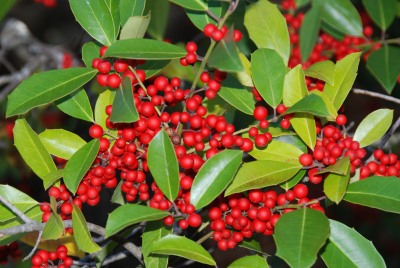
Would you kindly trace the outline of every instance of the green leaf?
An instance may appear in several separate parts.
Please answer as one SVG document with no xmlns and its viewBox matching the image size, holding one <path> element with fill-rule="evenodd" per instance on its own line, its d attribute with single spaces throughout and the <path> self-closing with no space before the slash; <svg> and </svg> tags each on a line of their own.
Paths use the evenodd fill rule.
<svg viewBox="0 0 400 268">
<path fill-rule="evenodd" d="M 135 16 L 142 16 L 145 8 L 146 0 L 120 0 L 119 8 L 120 14 L 120 19 L 121 27 L 122 25 L 123 27 L 130 17 Z"/>
<path fill-rule="evenodd" d="M 148 251 L 152 254 L 157 254 L 172 255 L 181 257 L 198 262 L 210 265 L 217 265 L 212 257 L 202 246 L 191 240 L 183 236 L 179 236 L 171 234 L 163 237 L 157 241 L 153 242 Z"/>
<path fill-rule="evenodd" d="M 95 120 L 96 124 L 100 125 L 105 131 L 107 128 L 106 123 L 106 119 L 108 116 L 105 111 L 105 110 L 108 105 L 112 105 L 113 102 L 115 97 L 115 91 L 106 90 L 100 94 L 96 102 L 94 114 L 95 114 Z"/>
<path fill-rule="evenodd" d="M 121 188 L 123 181 L 122 179 L 118 184 L 114 190 L 113 194 L 111 198 L 111 202 L 114 203 L 118 204 L 123 205 L 125 204 L 125 200 L 124 200 Z"/>
<path fill-rule="evenodd" d="M 286 191 L 287 191 L 292 188 L 296 185 L 303 179 L 306 172 L 306 170 L 302 169 L 296 174 L 296 175 L 287 181 L 279 185 L 282 188 Z"/>
<path fill-rule="evenodd" d="M 74 204 L 73 203 L 72 220 L 72 225 L 74 232 L 74 237 L 77 244 L 80 250 L 81 250 L 88 253 L 93 253 L 98 251 L 102 249 L 94 242 L 87 226 L 87 224 L 83 214 L 79 208 Z"/>
<path fill-rule="evenodd" d="M 308 152 L 308 148 L 307 147 L 301 139 L 297 136 L 296 136 L 294 132 L 289 135 L 285 135 L 277 136 L 274 140 L 290 144 L 296 147 L 302 151 L 303 153 L 307 153 Z M 268 130 L 269 132 L 269 127 Z"/>
<path fill-rule="evenodd" d="M 121 30 L 120 39 L 121 40 L 133 38 L 142 38 L 145 34 L 149 25 L 150 21 L 150 13 L 146 16 L 133 16 L 129 18 Z"/>
<path fill-rule="evenodd" d="M 216 21 L 205 12 L 203 11 L 197 11 L 193 10 L 185 9 L 185 11 L 189 18 L 196 27 L 201 31 L 203 31 L 205 25 L 211 23 L 216 24 Z M 221 1 L 215 0 L 209 0 L 207 2 L 209 10 L 218 17 L 222 16 L 221 15 L 222 8 L 221 7 Z"/>
<path fill-rule="evenodd" d="M 307 5 L 312 1 L 310 0 L 295 0 L 296 4 L 296 8 L 299 8 L 303 6 Z"/>
<path fill-rule="evenodd" d="M 250 91 L 243 87 L 234 77 L 229 75 L 226 80 L 223 81 L 222 86 L 218 94 L 222 98 L 231 105 L 242 112 L 246 114 L 252 115 L 254 110 L 255 104 L 254 105 L 253 95 Z"/>
<path fill-rule="evenodd" d="M 81 90 L 75 92 L 70 95 L 63 98 L 57 101 L 56 102 L 57 107 L 62 111 L 67 114 L 73 117 L 87 121 L 94 122 L 93 116 L 93 112 L 90 104 L 88 96 L 85 90 L 81 88 Z"/>
<path fill-rule="evenodd" d="M 323 20 L 321 26 L 321 30 L 326 33 L 330 35 L 337 40 L 342 41 L 345 36 L 346 35 L 336 29 L 332 26 Z"/>
<path fill-rule="evenodd" d="M 394 8 L 396 5 L 398 1 L 394 0 L 382 0 L 378 1 L 372 0 L 363 0 L 362 2 L 368 14 L 377 25 L 384 31 L 389 27 L 394 20 L 396 16 L 396 8 Z"/>
<path fill-rule="evenodd" d="M 309 92 L 309 95 L 316 95 L 320 97 L 322 99 L 327 110 L 330 115 L 329 117 L 324 118 L 330 121 L 335 121 L 336 118 L 338 114 L 336 109 L 329 98 L 325 93 L 318 90 L 311 90 L 313 91 Z"/>
<path fill-rule="evenodd" d="M 317 174 L 333 173 L 339 175 L 345 175 L 348 173 L 350 165 L 349 167 L 349 165 L 350 161 L 348 156 L 340 158 L 334 165 L 331 165 L 327 167 L 316 173 Z"/>
<path fill-rule="evenodd" d="M 344 34 L 355 36 L 363 36 L 361 20 L 359 13 L 350 0 L 340 0 L 332 1 L 318 0 L 322 6 L 321 5 L 322 11 L 321 18 L 330 26 Z M 313 2 L 317 2 L 316 0 Z"/>
<path fill-rule="evenodd" d="M 349 267 L 382 268 L 386 267 L 385 263 L 382 257 L 378 252 L 373 244 L 355 230 L 337 221 L 329 220 L 330 224 L 330 234 L 329 239 L 322 252 L 321 256 L 327 267 Z"/>
<path fill-rule="evenodd" d="M 82 179 L 86 173 L 92 165 L 97 156 L 100 147 L 100 143 L 98 139 L 94 139 L 86 144 L 77 151 L 69 160 L 65 166 L 64 171 L 64 182 L 70 192 L 75 193 Z"/>
<path fill-rule="evenodd" d="M 121 86 L 117 91 L 112 107 L 113 107 L 112 112 L 110 116 L 110 121 L 117 123 L 130 123 L 135 122 L 139 119 L 139 115 L 135 106 L 134 101 L 132 89 L 132 85 L 131 80 L 127 77 L 125 77 L 122 82 Z"/>
<path fill-rule="evenodd" d="M 283 162 L 297 164 L 299 163 L 299 157 L 304 153 L 300 149 L 293 145 L 288 143 L 276 140 L 272 140 L 265 149 L 261 150 L 257 149 L 256 147 L 248 153 L 257 160 L 279 160 L 279 162 Z"/>
<path fill-rule="evenodd" d="M 329 235 L 329 222 L 327 217 L 321 212 L 307 208 L 303 208 L 286 214 L 283 214 L 276 224 L 275 229 L 274 237 L 277 247 L 277 251 L 276 255 L 283 259 L 292 267 L 311 267 L 317 259 L 317 254 L 324 244 Z"/>
<path fill-rule="evenodd" d="M 316 143 L 316 125 L 315 121 L 314 116 L 310 114 L 300 113 L 296 113 L 292 119 L 290 121 L 291 125 L 296 132 L 299 136 L 309 148 L 314 148 Z"/>
<path fill-rule="evenodd" d="M 64 169 L 58 169 L 49 173 L 45 176 L 43 178 L 43 183 L 44 187 L 46 190 L 50 187 L 58 180 L 64 176 Z"/>
<path fill-rule="evenodd" d="M 61 217 L 57 212 L 58 211 L 53 211 L 43 230 L 42 237 L 42 239 L 47 240 L 57 240 L 63 234 L 64 228 L 64 224 Z"/>
<path fill-rule="evenodd" d="M 335 68 L 335 64 L 332 61 L 328 60 L 324 60 L 326 61 L 322 61 L 315 63 L 309 67 L 305 70 L 305 75 L 311 77 L 324 81 L 332 86 L 334 85 Z"/>
<path fill-rule="evenodd" d="M 226 34 L 224 38 L 220 41 L 218 43 L 212 52 L 207 63 L 211 67 L 213 67 L 223 71 L 230 72 L 239 72 L 243 71 L 243 68 L 241 60 L 239 56 L 239 51 L 234 40 L 233 28 L 231 28 Z"/>
<path fill-rule="evenodd" d="M 357 71 L 361 53 L 357 52 L 348 55 L 336 63 L 336 66 L 334 78 L 334 85 L 326 84 L 324 88 L 324 92 L 330 99 L 337 111 L 340 108 L 347 96 L 351 89 L 357 75 Z"/>
<path fill-rule="evenodd" d="M 239 150 L 225 150 L 218 153 L 205 162 L 196 175 L 194 179 L 190 193 L 190 203 L 194 205 L 197 210 L 209 204 L 213 201 L 223 192 L 233 179 L 242 161 L 243 152 Z"/>
<path fill-rule="evenodd" d="M 251 255 L 253 256 L 248 256 L 242 257 L 236 260 L 229 265 L 228 268 L 240 268 L 247 267 L 250 265 L 255 268 L 268 268 L 269 266 L 266 261 L 266 259 L 258 255 Z"/>
<path fill-rule="evenodd" d="M 180 186 L 179 167 L 177 157 L 175 153 L 174 147 L 169 136 L 166 131 L 162 128 L 153 138 L 148 147 L 148 151 L 147 156 L 148 161 L 147 163 L 151 173 L 157 185 L 167 198 L 172 202 L 175 200 L 178 194 Z"/>
<path fill-rule="evenodd" d="M 359 204 L 365 206 L 379 209 L 385 211 L 389 212 L 400 213 L 400 198 L 399 194 L 400 188 L 400 182 L 399 178 L 395 177 L 387 177 L 373 176 L 350 184 L 346 193 L 344 200 L 352 203 Z"/>
<path fill-rule="evenodd" d="M 381 138 L 386 132 L 389 128 L 392 122 L 393 118 L 393 110 L 387 109 L 380 109 L 371 113 L 361 121 L 355 132 L 353 139 L 360 143 L 360 147 L 364 147 L 373 143 Z"/>
<path fill-rule="evenodd" d="M 104 56 L 107 57 L 114 57 L 132 59 L 142 59 L 146 60 L 151 59 L 156 60 L 169 59 L 180 58 L 186 56 L 186 51 L 182 48 L 178 46 L 161 41 L 150 39 L 129 39 L 125 40 L 119 40 L 109 47 L 106 52 Z"/>
<path fill-rule="evenodd" d="M 258 161 L 248 162 L 243 164 L 239 169 L 234 178 L 232 182 L 225 192 L 225 196 L 246 191 L 246 190 L 264 188 L 264 187 L 276 185 L 285 181 L 289 179 L 295 175 L 301 168 L 300 162 L 296 164 L 277 161 L 269 160 L 260 160 Z"/>
<path fill-rule="evenodd" d="M 396 84 L 398 76 L 400 75 L 400 67 L 397 60 L 400 56 L 400 48 L 397 47 L 384 45 L 381 49 L 375 51 L 370 54 L 367 60 L 367 68 L 382 86 L 388 94 L 391 94 Z"/>
<path fill-rule="evenodd" d="M 310 94 L 291 106 L 286 110 L 285 114 L 300 113 L 305 113 L 321 117 L 325 117 L 332 116 L 329 112 L 325 104 L 325 103 L 321 97 L 315 94 Z"/>
<path fill-rule="evenodd" d="M 33 207 L 38 205 L 39 203 L 26 194 L 11 186 L 3 184 L 0 184 L 0 193 L 1 197 L 5 199 L 11 203 L 15 207 L 24 213 Z M 16 217 L 17 216 L 4 205 L 0 202 L 0 222 L 4 222 Z"/>
<path fill-rule="evenodd" d="M 147 268 L 166 268 L 168 264 L 168 256 L 160 255 L 150 255 L 149 249 L 153 243 L 166 236 L 172 233 L 172 229 L 167 229 L 162 221 L 155 221 L 151 222 L 148 222 L 142 235 L 142 251 L 144 258 L 144 262 Z"/>
<path fill-rule="evenodd" d="M 292 106 L 306 96 L 308 92 L 305 80 L 305 76 L 302 68 L 300 64 L 294 68 L 289 71 L 285 76 L 284 80 L 283 93 L 283 102 L 286 107 L 290 107 Z"/>
<path fill-rule="evenodd" d="M 244 22 L 250 37 L 250 39 L 254 41 L 258 48 L 267 48 L 274 49 L 283 59 L 285 65 L 287 64 L 290 54 L 290 41 L 286 21 L 281 13 L 275 4 L 273 4 L 266 0 L 261 0 L 256 3 L 249 5 L 246 11 Z"/>
<path fill-rule="evenodd" d="M 236 77 L 240 83 L 244 86 L 248 87 L 252 87 L 254 86 L 251 75 L 251 66 L 250 62 L 247 58 L 243 53 L 239 53 L 239 57 L 241 61 L 243 68 L 244 68 L 243 71 L 239 72 L 236 73 Z"/>
<path fill-rule="evenodd" d="M 16 0 L 3 0 L 1 5 L 0 8 L 0 20 L 1 22 L 3 18 L 14 5 L 16 2 Z"/>
<path fill-rule="evenodd" d="M 46 148 L 49 153 L 56 156 L 67 160 L 71 158 L 74 153 L 87 143 L 80 137 L 74 133 L 68 131 L 63 129 L 48 129 L 39 134 L 39 137 L 43 144 Z"/>
<path fill-rule="evenodd" d="M 148 30 L 148 34 L 154 38 L 159 40 L 163 40 L 167 26 L 168 22 L 170 7 L 168 0 L 146 0 L 146 4 L 144 14 L 146 14 L 150 11 L 152 15 L 152 19 L 149 26 Z"/>
<path fill-rule="evenodd" d="M 83 1 L 79 0 L 71 0 L 69 1 L 72 12 L 79 23 L 86 31 L 86 32 L 103 45 L 110 46 L 116 39 L 119 32 L 120 21 L 119 17 L 118 0 L 87 0 Z"/>
<path fill-rule="evenodd" d="M 146 80 L 147 79 L 155 75 L 164 69 L 171 61 L 169 60 L 149 60 L 151 61 L 147 61 L 142 65 L 140 65 L 140 69 L 141 69 L 145 72 L 146 76 Z"/>
<path fill-rule="evenodd" d="M 53 160 L 50 155 L 46 148 L 41 141 L 39 137 L 28 124 L 25 119 L 17 119 L 13 130 L 14 136 L 14 143 L 20 154 L 26 163 L 38 177 L 42 178 L 51 172 L 57 170 Z"/>
<path fill-rule="evenodd" d="M 8 94 L 7 113 L 6 111 L 7 117 L 26 113 L 33 108 L 52 102 L 65 96 L 73 92 L 81 87 L 94 77 L 97 70 L 86 68 L 67 68 L 69 69 L 53 70 L 32 75 L 21 83 L 9 96 Z"/>
<path fill-rule="evenodd" d="M 131 225 L 145 221 L 152 221 L 161 219 L 169 215 L 168 212 L 152 208 L 147 206 L 134 204 L 125 204 L 127 205 L 120 206 L 109 214 L 106 226 L 106 237 L 110 237 L 118 232 Z"/>
<path fill-rule="evenodd" d="M 97 44 L 93 42 L 86 42 L 82 47 L 82 59 L 86 66 L 86 67 L 91 68 L 93 59 L 98 58 L 100 57 L 99 53 L 100 49 L 100 46 Z"/>
<path fill-rule="evenodd" d="M 265 254 L 262 250 L 261 246 L 259 242 L 253 238 L 251 239 L 246 239 L 246 238 L 242 240 L 242 242 L 237 246 L 244 248 L 257 252 L 263 254 Z"/>
<path fill-rule="evenodd" d="M 349 158 L 346 157 L 343 165 L 343 169 L 346 168 L 348 169 L 344 175 L 333 173 L 329 174 L 324 180 L 324 192 L 329 199 L 337 204 L 342 200 L 346 192 L 349 183 L 350 175 L 350 162 Z"/>
<path fill-rule="evenodd" d="M 254 84 L 260 94 L 267 103 L 274 108 L 278 106 L 282 100 L 283 94 L 283 89 L 284 81 L 286 73 L 286 67 L 284 62 L 279 54 L 274 50 L 265 48 L 261 48 L 256 50 L 251 56 L 251 67 L 253 79 Z"/>
<path fill-rule="evenodd" d="M 206 3 L 201 0 L 194 0 L 190 1 L 184 0 L 168 0 L 171 2 L 184 8 L 197 11 L 207 11 L 208 7 Z"/>
<path fill-rule="evenodd" d="M 316 43 L 320 29 L 321 23 L 321 10 L 319 6 L 315 5 L 308 11 L 304 17 L 300 30 L 299 36 L 300 40 L 300 48 L 302 61 L 305 62 L 307 61 Z"/>
</svg>

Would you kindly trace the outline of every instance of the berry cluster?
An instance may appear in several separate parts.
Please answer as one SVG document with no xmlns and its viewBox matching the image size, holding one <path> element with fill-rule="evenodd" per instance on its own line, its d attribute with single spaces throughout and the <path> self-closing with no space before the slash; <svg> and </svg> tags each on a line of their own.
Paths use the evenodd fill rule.
<svg viewBox="0 0 400 268">
<path fill-rule="evenodd" d="M 8 256 L 10 256 L 15 259 L 19 258 L 21 255 L 21 250 L 19 249 L 19 245 L 18 243 L 14 241 L 8 245 L 0 245 L 0 265 L 6 265 L 8 261 Z"/>
<path fill-rule="evenodd" d="M 227 26 L 223 25 L 220 30 L 216 25 L 209 23 L 210 24 L 206 24 L 203 30 L 204 35 L 211 38 L 215 41 L 217 42 L 223 39 L 228 31 L 228 30 Z M 243 37 L 242 33 L 238 30 L 234 30 L 233 37 L 235 42 L 239 42 L 242 38 Z"/>
<path fill-rule="evenodd" d="M 375 160 L 369 162 L 360 169 L 360 179 L 364 179 L 372 175 L 379 176 L 393 176 L 400 177 L 400 161 L 397 155 L 393 153 L 385 154 L 382 149 L 376 149 L 373 154 Z"/>
<path fill-rule="evenodd" d="M 33 256 L 31 261 L 32 265 L 31 267 L 34 268 L 55 267 L 60 268 L 67 268 L 72 266 L 73 264 L 73 260 L 72 258 L 67 256 L 68 254 L 68 250 L 66 246 L 62 245 L 61 245 L 57 247 L 56 251 L 52 251 L 50 252 L 45 250 L 41 250 L 37 251 L 35 255 Z"/>
</svg>

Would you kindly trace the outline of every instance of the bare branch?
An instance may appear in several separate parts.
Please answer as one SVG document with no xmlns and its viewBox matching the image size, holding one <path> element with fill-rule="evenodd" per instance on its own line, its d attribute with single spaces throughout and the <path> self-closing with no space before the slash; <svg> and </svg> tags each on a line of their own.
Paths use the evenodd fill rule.
<svg viewBox="0 0 400 268">
<path fill-rule="evenodd" d="M 400 116 L 392 126 L 390 129 L 381 140 L 380 145 L 379 143 L 379 148 L 383 148 L 386 143 L 387 143 L 390 138 L 396 131 L 399 128 L 400 124 Z"/>
<path fill-rule="evenodd" d="M 400 99 L 395 98 L 384 94 L 373 92 L 361 89 L 355 89 L 357 88 L 353 89 L 352 88 L 352 92 L 356 94 L 360 94 L 369 96 L 382 99 L 388 101 L 398 104 L 400 104 Z"/>
<path fill-rule="evenodd" d="M 0 194 L 0 202 L 2 203 L 17 216 L 25 222 L 26 224 L 37 225 L 38 222 L 35 221 L 26 216 L 26 215 L 12 204 L 6 199 L 2 196 Z M 1 237 L 1 232 L 0 234 L 0 239 Z"/>
</svg>

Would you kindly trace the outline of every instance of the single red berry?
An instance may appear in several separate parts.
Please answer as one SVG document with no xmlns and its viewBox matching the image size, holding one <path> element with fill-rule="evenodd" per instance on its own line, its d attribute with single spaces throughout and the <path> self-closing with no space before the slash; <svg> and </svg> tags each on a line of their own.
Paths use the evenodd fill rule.
<svg viewBox="0 0 400 268">
<path fill-rule="evenodd" d="M 197 44 L 193 42 L 188 42 L 186 45 L 186 51 L 189 52 L 196 52 L 197 50 Z"/>
<path fill-rule="evenodd" d="M 214 24 L 206 24 L 203 30 L 203 31 L 205 35 L 205 36 L 210 37 L 211 37 L 213 33 L 217 28 Z"/>
<path fill-rule="evenodd" d="M 62 204 L 60 209 L 63 214 L 70 215 L 72 213 L 73 207 L 71 203 L 64 203 Z"/>
<path fill-rule="evenodd" d="M 257 106 L 257 108 L 256 106 L 253 112 L 253 116 L 255 119 L 260 121 L 265 119 L 268 115 L 268 111 L 265 107 L 261 106 Z"/>
<path fill-rule="evenodd" d="M 347 117 L 345 115 L 341 114 L 337 116 L 336 119 L 336 123 L 341 126 L 346 124 L 347 122 Z"/>
<path fill-rule="evenodd" d="M 218 42 L 219 41 L 223 39 L 224 35 L 223 31 L 218 29 L 216 29 L 212 34 L 212 38 L 213 40 Z"/>
<path fill-rule="evenodd" d="M 234 30 L 234 41 L 237 42 L 238 42 L 242 39 L 243 35 L 241 32 L 242 31 L 236 30 Z"/>
<path fill-rule="evenodd" d="M 303 154 L 299 157 L 299 161 L 302 165 L 307 167 L 312 165 L 313 163 L 313 157 L 309 154 L 303 153 L 305 154 Z"/>
<path fill-rule="evenodd" d="M 104 132 L 103 133 L 103 128 L 99 125 L 96 124 L 92 125 L 89 129 L 89 134 L 92 138 L 97 139 L 95 138 L 100 138 L 102 137 Z"/>
<path fill-rule="evenodd" d="M 107 85 L 111 88 L 117 88 L 119 87 L 121 83 L 121 79 L 119 75 L 117 74 L 110 74 L 107 79 Z"/>
</svg>

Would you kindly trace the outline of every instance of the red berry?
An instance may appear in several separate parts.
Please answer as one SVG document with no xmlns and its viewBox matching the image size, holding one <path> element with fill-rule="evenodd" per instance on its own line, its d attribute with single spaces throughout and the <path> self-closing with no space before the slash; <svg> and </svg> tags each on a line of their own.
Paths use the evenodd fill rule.
<svg viewBox="0 0 400 268">
<path fill-rule="evenodd" d="M 92 138 L 96 139 L 97 138 L 101 138 L 103 134 L 103 128 L 99 125 L 96 124 L 92 125 L 89 129 L 89 134 Z"/>
<path fill-rule="evenodd" d="M 72 213 L 73 207 L 71 203 L 64 203 L 62 204 L 60 209 L 63 214 L 70 215 Z"/>
<path fill-rule="evenodd" d="M 211 37 L 213 33 L 217 28 L 214 24 L 208 24 L 204 27 L 203 31 L 205 35 L 205 36 L 210 37 Z"/>
<path fill-rule="evenodd" d="M 119 75 L 117 74 L 110 74 L 107 79 L 107 85 L 111 88 L 117 88 L 119 87 L 121 83 L 121 79 Z"/>
<path fill-rule="evenodd" d="M 346 124 L 347 122 L 347 117 L 345 115 L 341 114 L 337 116 L 336 119 L 336 123 L 341 126 Z"/>
<path fill-rule="evenodd" d="M 313 163 L 313 157 L 309 154 L 302 154 L 299 158 L 300 165 L 301 163 L 302 165 L 307 167 L 312 165 Z"/>
<path fill-rule="evenodd" d="M 192 213 L 194 214 L 190 214 L 188 218 L 188 222 L 189 226 L 196 228 L 200 226 L 202 222 L 201 216 L 199 214 L 195 213 Z"/>
<path fill-rule="evenodd" d="M 265 119 L 268 115 L 268 111 L 265 107 L 261 106 L 257 106 L 257 108 L 256 106 L 253 112 L 253 115 L 255 119 L 260 121 Z"/>
</svg>

